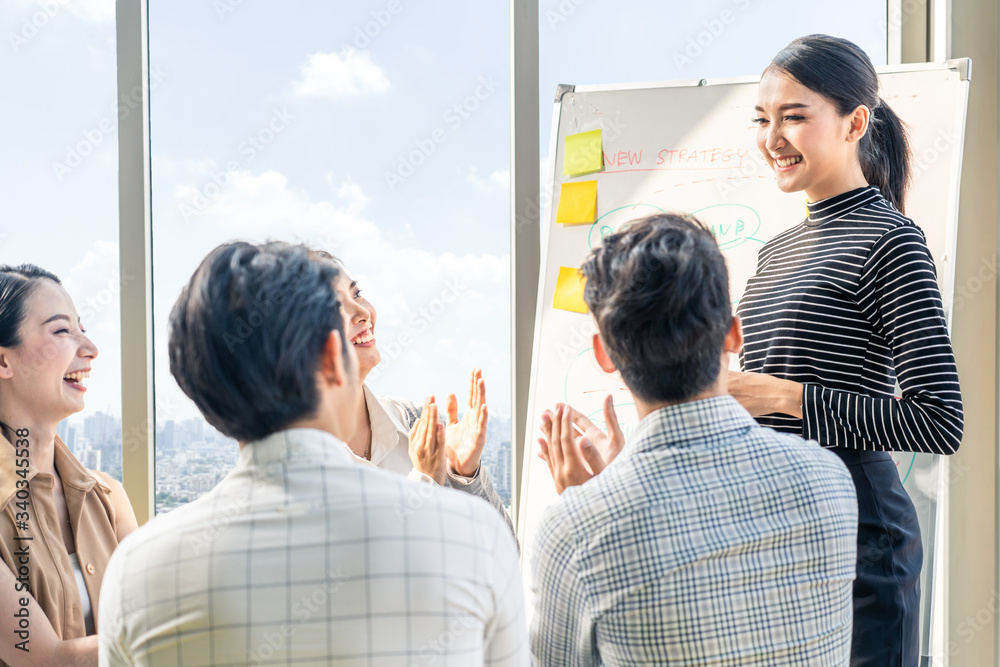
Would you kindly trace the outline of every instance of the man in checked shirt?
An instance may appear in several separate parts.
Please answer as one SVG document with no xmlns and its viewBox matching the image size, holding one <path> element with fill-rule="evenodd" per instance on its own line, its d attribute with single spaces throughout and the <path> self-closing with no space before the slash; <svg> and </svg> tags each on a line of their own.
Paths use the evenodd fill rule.
<svg viewBox="0 0 1000 667">
<path fill-rule="evenodd" d="M 175 379 L 212 425 L 241 444 L 236 467 L 208 494 L 137 529 L 114 552 L 101 589 L 99 660 L 104 666 L 366 665 L 379 666 L 484 665 L 523 666 L 529 662 L 517 549 L 500 513 L 480 499 L 357 463 L 343 440 L 354 434 L 361 387 L 356 353 L 345 337 L 344 312 L 334 288 L 339 266 L 299 245 L 232 243 L 219 246 L 202 262 L 170 313 L 169 364 Z M 409 437 L 428 456 L 444 457 L 444 427 L 437 424 L 436 407 L 429 402 Z"/>
<path fill-rule="evenodd" d="M 561 498 L 545 512 L 531 552 L 536 610 L 530 635 L 535 662 L 544 666 L 664 664 L 703 665 L 848 665 L 852 632 L 852 588 L 856 563 L 857 500 L 851 477 L 841 459 L 812 442 L 760 426 L 727 391 L 728 357 L 743 345 L 739 319 L 732 314 L 725 261 L 711 233 L 696 220 L 658 214 L 605 239 L 581 268 L 586 279 L 585 300 L 600 329 L 593 341 L 595 358 L 606 373 L 618 370 L 633 396 L 641 421 L 627 443 L 616 426 L 612 406 L 605 409 L 612 435 L 607 436 L 573 408 L 560 404 L 543 415 L 542 457 L 547 460 Z"/>
</svg>

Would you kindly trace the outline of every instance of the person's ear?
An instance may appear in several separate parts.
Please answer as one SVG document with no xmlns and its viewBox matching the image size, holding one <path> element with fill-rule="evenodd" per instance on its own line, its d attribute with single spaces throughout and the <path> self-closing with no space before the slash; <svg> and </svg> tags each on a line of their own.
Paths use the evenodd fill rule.
<svg viewBox="0 0 1000 667">
<path fill-rule="evenodd" d="M 868 131 L 871 118 L 871 111 L 866 105 L 859 105 L 848 117 L 849 122 L 848 127 L 847 141 L 851 143 L 860 141 Z"/>
<path fill-rule="evenodd" d="M 348 370 L 342 344 L 342 338 L 339 330 L 331 330 L 324 344 L 322 355 L 321 370 L 323 379 L 330 384 L 339 387 L 346 384 Z"/>
<path fill-rule="evenodd" d="M 0 379 L 9 379 L 14 376 L 14 372 L 10 362 L 10 349 L 0 347 Z"/>
<path fill-rule="evenodd" d="M 601 369 L 607 373 L 613 373 L 617 370 L 613 362 L 607 353 L 599 333 L 595 333 L 592 338 L 594 355 L 597 362 Z"/>
<path fill-rule="evenodd" d="M 741 320 L 738 315 L 734 315 L 732 321 L 730 329 L 724 338 L 723 353 L 738 353 L 742 347 L 743 343 L 743 336 Z"/>
</svg>

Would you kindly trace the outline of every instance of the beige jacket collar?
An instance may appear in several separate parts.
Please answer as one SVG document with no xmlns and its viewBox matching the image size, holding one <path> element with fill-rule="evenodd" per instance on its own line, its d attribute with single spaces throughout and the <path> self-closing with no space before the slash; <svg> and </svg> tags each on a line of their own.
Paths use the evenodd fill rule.
<svg viewBox="0 0 1000 667">
<path fill-rule="evenodd" d="M 74 456 L 60 438 L 56 436 L 54 444 L 54 463 L 61 479 L 64 489 L 68 488 L 78 491 L 82 494 L 90 491 L 97 484 L 105 485 L 92 475 Z M 24 446 L 16 446 L 17 438 L 13 444 L 0 435 L 0 507 L 5 507 L 16 493 L 18 480 L 22 478 L 17 464 L 25 458 L 17 456 L 19 450 L 23 450 Z M 40 473 L 34 465 L 28 464 L 27 480 L 32 480 Z M 30 435 L 27 439 L 30 447 L 32 443 Z"/>
</svg>

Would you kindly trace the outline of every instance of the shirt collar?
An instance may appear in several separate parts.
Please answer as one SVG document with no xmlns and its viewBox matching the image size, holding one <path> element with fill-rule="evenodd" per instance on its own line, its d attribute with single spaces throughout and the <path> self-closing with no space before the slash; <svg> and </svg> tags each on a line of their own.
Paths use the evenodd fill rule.
<svg viewBox="0 0 1000 667">
<path fill-rule="evenodd" d="M 810 226 L 818 226 L 840 218 L 849 213 L 865 205 L 882 198 L 879 189 L 875 186 L 866 186 L 842 193 L 814 202 L 807 202 L 808 217 L 806 223 Z"/>
<path fill-rule="evenodd" d="M 667 406 L 654 411 L 642 419 L 630 439 L 628 448 L 633 452 L 649 451 L 665 447 L 687 447 L 719 441 L 724 434 L 746 430 L 757 426 L 757 422 L 732 396 L 726 395 Z"/>
<path fill-rule="evenodd" d="M 371 462 L 376 465 L 401 443 L 401 434 L 408 434 L 409 429 L 391 414 L 367 386 L 363 383 L 363 388 L 372 431 L 372 441 Z"/>
<path fill-rule="evenodd" d="M 89 492 L 98 481 L 76 458 L 69 450 L 60 437 L 55 436 L 53 455 L 55 467 L 58 472 L 64 488 L 68 487 L 84 493 Z M 18 479 L 23 479 L 18 475 L 17 458 L 15 446 L 0 434 L 0 507 L 5 507 L 16 492 Z M 41 472 L 33 465 L 28 465 L 27 481 L 33 480 Z"/>
<path fill-rule="evenodd" d="M 285 465 L 307 466 L 319 463 L 356 465 L 346 443 L 326 431 L 310 428 L 294 428 L 276 432 L 260 440 L 250 442 L 241 448 L 236 469 L 263 469 L 275 476 L 280 475 Z"/>
</svg>

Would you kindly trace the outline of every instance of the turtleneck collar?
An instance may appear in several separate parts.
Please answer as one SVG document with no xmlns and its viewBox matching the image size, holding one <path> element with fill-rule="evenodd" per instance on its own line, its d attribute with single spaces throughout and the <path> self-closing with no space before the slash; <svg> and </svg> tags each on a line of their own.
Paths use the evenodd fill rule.
<svg viewBox="0 0 1000 667">
<path fill-rule="evenodd" d="M 882 198 L 878 187 L 869 185 L 829 197 L 816 202 L 807 202 L 808 217 L 805 223 L 810 226 L 818 226 L 835 220 L 863 206 Z"/>
</svg>

